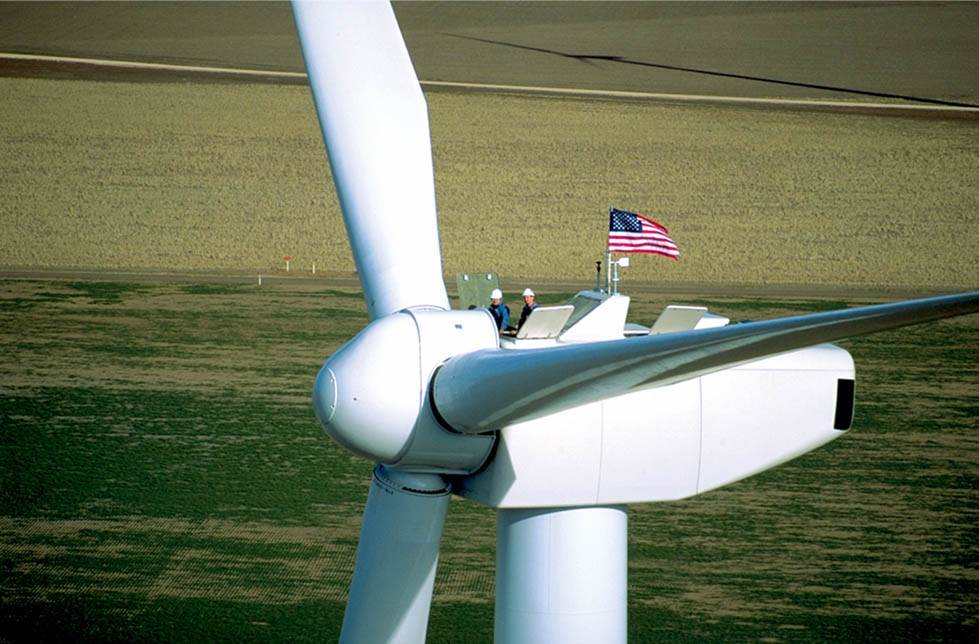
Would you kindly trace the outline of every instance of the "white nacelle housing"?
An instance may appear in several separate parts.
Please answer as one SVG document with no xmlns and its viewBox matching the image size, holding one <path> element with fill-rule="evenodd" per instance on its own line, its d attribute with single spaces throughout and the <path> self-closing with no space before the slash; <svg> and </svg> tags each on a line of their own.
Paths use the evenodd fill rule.
<svg viewBox="0 0 979 644">
<path fill-rule="evenodd" d="M 506 508 L 618 504 L 684 498 L 730 483 L 798 456 L 843 434 L 852 419 L 853 363 L 847 351 L 833 345 L 820 345 L 743 365 L 676 384 L 623 395 L 503 428 L 493 460 L 482 471 L 463 479 L 458 493 L 488 506 Z"/>
</svg>

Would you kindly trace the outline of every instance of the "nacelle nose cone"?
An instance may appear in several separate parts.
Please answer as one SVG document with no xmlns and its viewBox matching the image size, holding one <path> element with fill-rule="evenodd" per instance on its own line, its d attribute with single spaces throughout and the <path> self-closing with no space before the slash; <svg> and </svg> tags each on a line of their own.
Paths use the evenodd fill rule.
<svg viewBox="0 0 979 644">
<path fill-rule="evenodd" d="M 332 369 L 324 365 L 321 369 L 315 381 L 313 393 L 313 405 L 316 416 L 320 423 L 325 427 L 329 424 L 333 417 L 336 409 L 337 393 L 336 377 Z"/>
<path fill-rule="evenodd" d="M 330 436 L 346 448 L 375 462 L 392 463 L 408 447 L 421 404 L 422 393 L 418 331 L 410 316 L 397 314 L 376 320 L 330 358 L 317 376 L 313 393 L 314 408 L 318 419 Z"/>
</svg>

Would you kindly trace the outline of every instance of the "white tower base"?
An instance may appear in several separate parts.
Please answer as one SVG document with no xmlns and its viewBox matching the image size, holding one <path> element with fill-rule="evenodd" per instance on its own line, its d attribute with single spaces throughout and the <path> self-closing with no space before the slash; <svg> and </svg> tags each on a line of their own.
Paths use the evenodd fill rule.
<svg viewBox="0 0 979 644">
<path fill-rule="evenodd" d="M 498 515 L 496 595 L 495 606 L 495 640 L 497 644 L 529 642 L 544 643 L 625 643 L 627 636 L 627 514 L 624 506 L 499 510 Z"/>
</svg>

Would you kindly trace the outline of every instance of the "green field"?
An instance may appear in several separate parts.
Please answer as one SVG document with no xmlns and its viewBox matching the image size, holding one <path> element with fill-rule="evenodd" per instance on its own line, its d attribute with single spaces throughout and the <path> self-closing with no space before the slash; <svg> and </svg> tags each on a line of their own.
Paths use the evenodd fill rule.
<svg viewBox="0 0 979 644">
<path fill-rule="evenodd" d="M 313 416 L 308 392 L 323 360 L 366 323 L 362 295 L 311 279 L 261 286 L 253 283 L 109 282 L 6 279 L 0 282 L 0 338 L 5 358 L 0 365 L 0 641 L 332 641 L 338 634 L 372 467 L 325 438 Z M 630 506 L 629 627 L 631 641 L 972 641 L 979 611 L 979 424 L 979 315 L 853 339 L 845 343 L 858 363 L 858 408 L 850 435 L 780 468 L 688 501 Z M 451 506 L 436 583 L 429 642 L 492 641 L 495 528 L 494 512 L 457 498 Z M 760 318 L 863 303 L 819 298 L 692 298 L 733 319 Z M 632 321 L 648 324 L 670 297 L 649 293 L 634 299 Z M 561 300 L 568 294 L 547 293 L 543 301 Z"/>
</svg>

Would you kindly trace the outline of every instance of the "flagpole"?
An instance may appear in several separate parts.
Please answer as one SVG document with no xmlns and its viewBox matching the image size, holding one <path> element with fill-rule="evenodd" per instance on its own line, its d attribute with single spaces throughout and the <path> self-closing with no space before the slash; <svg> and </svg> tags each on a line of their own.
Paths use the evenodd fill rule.
<svg viewBox="0 0 979 644">
<path fill-rule="evenodd" d="M 611 256 L 612 254 L 610 250 L 607 250 L 606 263 L 606 293 L 611 293 Z"/>
<path fill-rule="evenodd" d="M 611 293 L 611 251 L 609 247 L 608 236 L 607 237 L 606 265 L 606 293 Z M 611 218 L 613 206 L 609 205 L 609 220 L 611 223 Z"/>
</svg>

